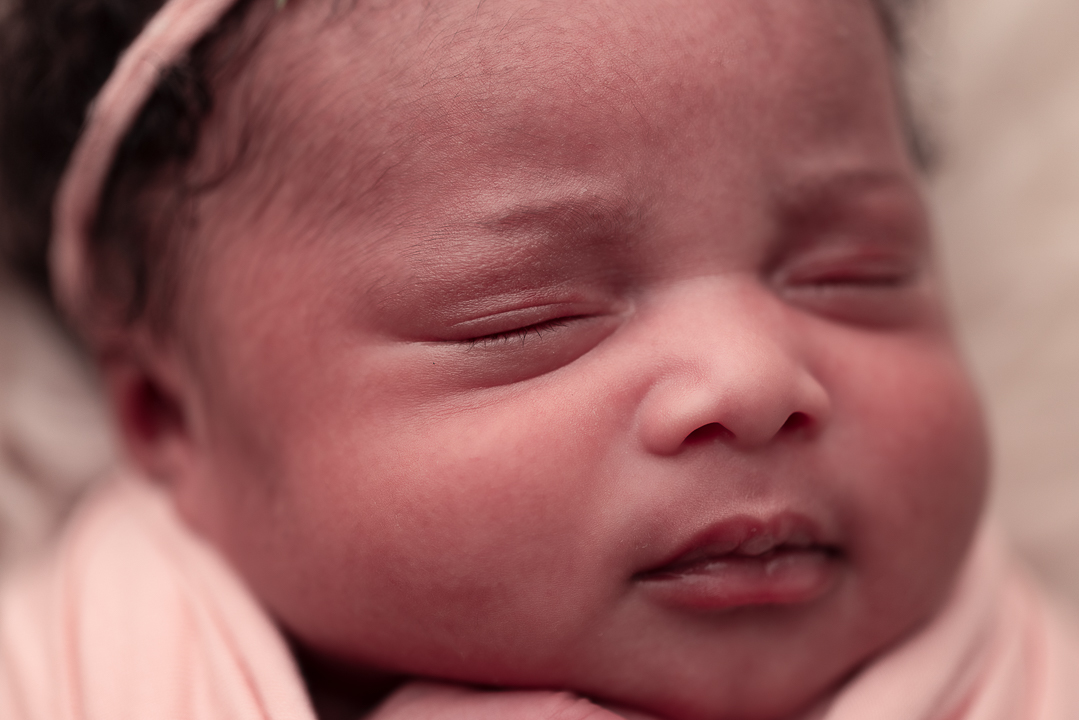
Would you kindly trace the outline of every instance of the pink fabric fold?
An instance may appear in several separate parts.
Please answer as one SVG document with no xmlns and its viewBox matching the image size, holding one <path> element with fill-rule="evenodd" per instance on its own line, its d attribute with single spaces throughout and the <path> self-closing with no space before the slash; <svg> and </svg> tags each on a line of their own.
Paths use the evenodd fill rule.
<svg viewBox="0 0 1079 720">
<path fill-rule="evenodd" d="M 10 579 L 0 595 L 0 719 L 25 720 L 314 720 L 315 716 L 290 653 L 280 633 L 223 561 L 179 522 L 161 493 L 143 481 L 126 477 L 106 486 L 80 509 L 52 557 Z"/>
<path fill-rule="evenodd" d="M 227 565 L 177 519 L 163 493 L 140 479 L 122 476 L 86 500 L 51 554 L 9 578 L 0 590 L 0 719 L 22 720 L 311 720 L 315 717 L 297 669 L 281 634 Z M 1066 616 L 1014 565 L 990 532 L 982 532 L 948 603 L 926 627 L 870 664 L 844 687 L 821 716 L 827 720 L 1076 720 L 1079 716 L 1079 633 Z"/>
<path fill-rule="evenodd" d="M 839 694 L 823 718 L 831 720 L 1079 720 L 1079 634 L 1066 609 L 1057 606 L 1027 574 L 1013 562 L 993 530 L 982 529 L 948 602 L 926 627 L 869 665 Z"/>
</svg>

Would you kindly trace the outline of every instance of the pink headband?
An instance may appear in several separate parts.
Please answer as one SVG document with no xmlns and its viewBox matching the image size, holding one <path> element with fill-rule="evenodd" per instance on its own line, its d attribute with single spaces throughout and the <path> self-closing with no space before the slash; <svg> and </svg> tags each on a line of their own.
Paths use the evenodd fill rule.
<svg viewBox="0 0 1079 720">
<path fill-rule="evenodd" d="M 87 254 L 89 239 L 104 187 L 121 143 L 165 72 L 219 22 L 237 0 L 168 0 L 121 57 L 113 73 L 90 107 L 82 135 L 76 145 L 60 184 L 53 211 L 53 232 L 49 257 L 52 280 L 59 305 L 75 322 L 83 318 L 91 280 Z"/>
</svg>

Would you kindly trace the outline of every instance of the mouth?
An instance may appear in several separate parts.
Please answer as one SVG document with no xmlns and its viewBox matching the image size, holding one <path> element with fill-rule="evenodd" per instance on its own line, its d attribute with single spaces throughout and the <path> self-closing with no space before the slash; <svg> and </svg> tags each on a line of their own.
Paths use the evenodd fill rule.
<svg viewBox="0 0 1079 720">
<path fill-rule="evenodd" d="M 837 546 L 824 541 L 816 526 L 805 518 L 797 515 L 783 515 L 767 519 L 737 518 L 716 524 L 699 534 L 658 565 L 634 575 L 633 580 L 660 603 L 687 609 L 706 610 L 724 610 L 750 606 L 791 605 L 808 603 L 826 594 L 838 578 L 842 554 Z"/>
</svg>

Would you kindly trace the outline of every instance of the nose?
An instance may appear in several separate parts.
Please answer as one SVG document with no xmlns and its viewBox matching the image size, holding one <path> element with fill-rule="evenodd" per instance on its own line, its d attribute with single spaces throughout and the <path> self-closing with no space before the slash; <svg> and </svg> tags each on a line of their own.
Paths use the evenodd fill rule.
<svg viewBox="0 0 1079 720">
<path fill-rule="evenodd" d="M 810 370 L 798 346 L 796 334 L 781 312 L 775 312 L 776 298 L 754 297 L 760 293 L 732 292 L 687 292 L 651 317 L 657 329 L 652 341 L 654 378 L 639 407 L 638 426 L 642 443 L 649 452 L 672 456 L 691 446 L 709 442 L 721 442 L 747 450 L 759 448 L 783 436 L 813 436 L 827 423 L 831 403 L 827 391 Z"/>
</svg>

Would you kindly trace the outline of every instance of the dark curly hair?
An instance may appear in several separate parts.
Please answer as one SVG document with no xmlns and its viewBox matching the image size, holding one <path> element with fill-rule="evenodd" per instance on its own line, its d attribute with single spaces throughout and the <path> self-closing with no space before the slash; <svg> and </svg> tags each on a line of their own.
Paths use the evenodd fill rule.
<svg viewBox="0 0 1079 720">
<path fill-rule="evenodd" d="M 107 79 L 123 50 L 131 43 L 165 0 L 7 0 L 8 12 L 0 21 L 0 250 L 9 266 L 48 296 L 47 248 L 51 231 L 53 197 L 80 132 L 87 107 Z M 200 127 L 214 105 L 214 90 L 223 74 L 242 65 L 242 56 L 253 48 L 260 33 L 239 33 L 254 1 L 240 0 L 217 28 L 164 77 L 124 141 L 107 182 L 92 239 L 95 298 L 105 301 L 123 320 L 166 314 L 176 279 L 169 263 L 169 237 L 181 231 L 184 202 L 201 189 L 187 184 L 182 171 L 197 151 Z M 881 18 L 883 30 L 898 54 L 900 49 L 899 17 L 911 0 L 872 0 Z M 161 198 L 152 199 L 149 192 L 167 179 L 175 180 Z M 924 161 L 922 147 L 911 133 L 914 156 Z"/>
<path fill-rule="evenodd" d="M 0 21 L 0 250 L 6 263 L 32 286 L 48 294 L 47 246 L 51 235 L 53 198 L 81 130 L 88 106 L 108 78 L 124 49 L 134 40 L 165 0 L 8 0 L 9 10 Z M 215 82 L 254 44 L 236 39 L 253 0 L 240 0 L 212 33 L 195 46 L 186 59 L 165 75 L 124 140 L 107 181 L 92 238 L 96 289 L 123 309 L 129 319 L 142 313 L 151 298 L 149 278 L 158 276 L 171 228 L 160 226 L 176 219 L 174 214 L 148 211 L 148 191 L 170 171 L 179 172 L 196 154 L 201 124 L 213 108 Z M 180 206 L 186 193 L 197 191 L 178 182 L 170 205 Z"/>
</svg>

